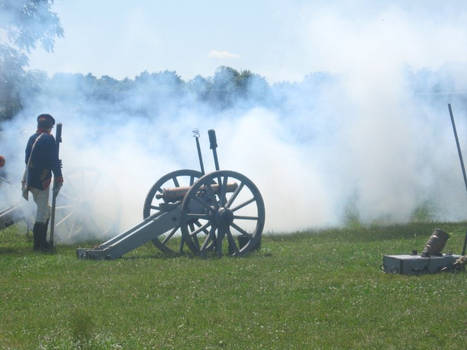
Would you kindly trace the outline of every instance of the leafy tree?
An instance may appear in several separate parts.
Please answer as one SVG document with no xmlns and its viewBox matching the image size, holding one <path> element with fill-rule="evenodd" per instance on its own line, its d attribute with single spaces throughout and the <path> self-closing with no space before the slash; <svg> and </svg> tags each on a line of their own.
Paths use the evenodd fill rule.
<svg viewBox="0 0 467 350">
<path fill-rule="evenodd" d="M 221 66 L 216 71 L 214 76 L 212 80 L 212 84 L 209 95 L 209 99 L 211 103 L 218 108 L 225 109 L 233 105 L 237 98 L 240 94 L 240 90 L 239 81 L 240 73 L 231 67 Z"/>
<path fill-rule="evenodd" d="M 54 0 L 0 0 L 0 120 L 13 117 L 21 108 L 21 88 L 25 77 L 24 68 L 28 63 L 27 54 L 39 44 L 47 51 L 52 51 L 56 38 L 64 35 L 58 16 L 51 9 Z"/>
<path fill-rule="evenodd" d="M 58 17 L 51 9 L 54 0 L 0 0 L 0 30 L 6 34 L 7 45 L 28 52 L 36 47 L 39 42 L 43 48 L 49 52 L 53 50 L 55 38 L 63 36 L 63 31 Z"/>
<path fill-rule="evenodd" d="M 212 79 L 212 83 L 209 87 L 208 97 L 210 104 L 220 109 L 224 109 L 232 107 L 236 105 L 241 105 L 246 106 L 259 103 L 263 104 L 269 99 L 271 94 L 269 85 L 264 78 L 247 70 L 244 70 L 239 72 L 231 67 L 222 66 L 217 69 L 215 74 Z"/>
<path fill-rule="evenodd" d="M 201 101 L 205 102 L 208 98 L 210 91 L 212 87 L 212 83 L 210 80 L 203 77 L 199 75 L 196 75 L 192 80 L 187 83 L 187 88 L 191 97 L 196 101 Z"/>
<path fill-rule="evenodd" d="M 0 121 L 4 119 L 12 116 L 18 112 L 21 108 L 19 87 L 23 79 L 24 75 L 23 67 L 27 61 L 26 56 L 14 49 L 5 45 L 0 45 Z"/>
</svg>

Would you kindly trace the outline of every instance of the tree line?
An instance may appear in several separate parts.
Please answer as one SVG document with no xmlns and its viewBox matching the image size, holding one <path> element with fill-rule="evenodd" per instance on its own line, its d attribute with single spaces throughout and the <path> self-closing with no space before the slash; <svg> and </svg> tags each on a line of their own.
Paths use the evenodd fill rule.
<svg viewBox="0 0 467 350">
<path fill-rule="evenodd" d="M 138 95 L 140 99 L 148 98 L 147 105 L 154 99 L 161 102 L 158 106 L 163 106 L 164 100 L 201 104 L 216 111 L 220 111 L 231 108 L 273 105 L 280 108 L 286 108 L 288 97 L 299 96 L 303 100 L 315 98 L 328 85 L 333 83 L 340 78 L 327 73 L 314 73 L 307 76 L 299 83 L 288 82 L 269 84 L 264 77 L 246 70 L 238 71 L 230 67 L 222 66 L 210 77 L 197 76 L 189 81 L 182 80 L 176 72 L 168 71 L 153 73 L 143 72 L 133 79 L 118 80 L 108 76 L 97 77 L 91 74 L 57 74 L 50 78 L 44 72 L 27 70 L 29 51 L 39 46 L 48 51 L 53 51 L 55 40 L 63 36 L 63 30 L 58 17 L 52 10 L 53 0 L 0 0 L 0 79 L 0 122 L 11 119 L 22 110 L 26 101 L 48 93 L 69 94 L 65 97 L 71 98 L 78 92 L 86 100 L 94 102 L 115 102 L 129 100 L 131 96 Z M 407 72 L 407 78 L 414 92 L 421 92 L 429 96 L 433 93 L 438 94 L 457 85 L 452 72 L 421 70 Z M 138 107 L 127 106 L 129 114 Z M 313 103 L 308 101 L 300 101 L 301 104 Z"/>
<path fill-rule="evenodd" d="M 58 17 L 52 10 L 53 0 L 0 0 L 0 120 L 11 118 L 22 109 L 21 90 L 30 78 L 25 70 L 28 64 L 28 54 L 39 45 L 48 52 L 53 50 L 55 40 L 64 34 Z"/>
</svg>

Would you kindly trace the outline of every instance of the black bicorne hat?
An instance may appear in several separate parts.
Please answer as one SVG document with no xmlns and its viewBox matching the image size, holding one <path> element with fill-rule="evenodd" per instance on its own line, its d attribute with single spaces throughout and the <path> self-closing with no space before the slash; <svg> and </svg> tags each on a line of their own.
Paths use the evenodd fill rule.
<svg viewBox="0 0 467 350">
<path fill-rule="evenodd" d="M 55 119 L 49 114 L 41 114 L 37 117 L 38 127 L 38 128 L 47 129 L 49 129 L 53 127 L 55 123 Z"/>
</svg>

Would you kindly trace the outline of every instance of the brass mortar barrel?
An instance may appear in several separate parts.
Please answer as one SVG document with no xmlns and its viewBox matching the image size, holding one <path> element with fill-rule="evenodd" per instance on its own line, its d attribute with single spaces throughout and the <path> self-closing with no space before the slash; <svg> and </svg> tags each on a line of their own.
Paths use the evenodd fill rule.
<svg viewBox="0 0 467 350">
<path fill-rule="evenodd" d="M 438 228 L 436 228 L 430 237 L 425 246 L 421 255 L 422 257 L 438 256 L 442 255 L 441 253 L 447 241 L 450 237 L 448 233 L 445 232 Z"/>
<path fill-rule="evenodd" d="M 163 199 L 166 203 L 172 202 L 176 202 L 183 199 L 187 192 L 192 188 L 188 186 L 186 187 L 179 187 L 168 189 L 163 189 L 161 194 L 157 194 L 156 197 L 158 199 Z M 226 186 L 226 192 L 233 192 L 237 189 L 238 185 L 237 183 L 228 183 Z M 210 186 L 214 193 L 219 193 L 219 184 L 214 184 Z M 199 189 L 204 191 L 204 186 Z"/>
</svg>

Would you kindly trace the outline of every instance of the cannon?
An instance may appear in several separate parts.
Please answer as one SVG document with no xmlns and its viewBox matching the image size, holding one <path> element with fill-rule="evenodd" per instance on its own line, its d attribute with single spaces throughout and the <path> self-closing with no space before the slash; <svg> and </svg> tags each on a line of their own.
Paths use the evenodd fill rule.
<svg viewBox="0 0 467 350">
<path fill-rule="evenodd" d="M 16 223 L 19 221 L 25 221 L 27 226 L 27 231 L 29 234 L 29 229 L 30 223 L 28 219 L 24 213 L 24 209 L 22 205 L 14 205 L 0 210 L 0 230 Z"/>
<path fill-rule="evenodd" d="M 19 204 L 14 204 L 0 209 L 0 230 L 14 224 L 18 221 L 25 220 L 27 224 L 28 231 L 29 233 L 29 223 L 26 218 L 23 205 Z M 5 165 L 6 161 L 4 157 L 0 155 L 0 192 L 2 187 L 7 186 L 12 186 L 11 182 L 5 177 L 4 173 L 4 169 L 2 169 Z"/>
<path fill-rule="evenodd" d="M 81 259 L 115 259 L 150 241 L 163 252 L 168 254 L 183 253 L 186 246 L 191 254 L 205 256 L 211 253 L 220 257 L 221 255 L 242 256 L 260 247 L 261 237 L 265 221 L 265 208 L 261 193 L 253 182 L 245 176 L 237 172 L 229 170 L 220 170 L 217 154 L 217 142 L 214 129 L 208 131 L 210 146 L 214 157 L 215 171 L 205 175 L 199 140 L 199 133 L 196 129 L 194 133 L 201 170 L 183 169 L 166 174 L 153 185 L 146 196 L 143 209 L 143 221 L 130 229 L 93 248 L 77 248 L 77 256 Z"/>
</svg>

